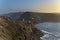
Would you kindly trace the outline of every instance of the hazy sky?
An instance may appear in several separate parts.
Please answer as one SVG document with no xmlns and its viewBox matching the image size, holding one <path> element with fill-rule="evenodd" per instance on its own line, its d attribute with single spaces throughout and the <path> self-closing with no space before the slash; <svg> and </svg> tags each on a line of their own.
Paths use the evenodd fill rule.
<svg viewBox="0 0 60 40">
<path fill-rule="evenodd" d="M 17 11 L 30 11 L 43 12 L 60 12 L 60 0 L 0 0 L 0 13 L 12 12 Z"/>
</svg>

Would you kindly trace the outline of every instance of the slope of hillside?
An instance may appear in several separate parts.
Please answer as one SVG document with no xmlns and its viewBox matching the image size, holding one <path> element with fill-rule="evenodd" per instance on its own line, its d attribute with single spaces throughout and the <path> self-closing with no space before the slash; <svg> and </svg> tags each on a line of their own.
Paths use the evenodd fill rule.
<svg viewBox="0 0 60 40">
<path fill-rule="evenodd" d="M 60 22 L 60 14 L 56 13 L 44 13 L 32 12 L 18 12 L 14 13 L 4 14 L 1 16 L 6 16 L 12 18 L 14 20 L 16 20 L 25 21 L 23 20 L 27 21 L 27 19 L 30 23 L 31 22 L 35 24 L 43 22 Z M 57 21 L 57 19 L 58 19 L 58 20 Z"/>
<path fill-rule="evenodd" d="M 18 22 L 13 20 L 9 18 L 0 16 L 0 40 L 42 40 L 39 38 L 43 36 L 43 33 L 39 30 L 36 28 L 35 27 L 33 24 L 25 22 L 20 21 Z"/>
<path fill-rule="evenodd" d="M 25 12 L 11 12 L 13 13 L 1 14 L 0 16 L 4 16 L 9 17 L 12 19 L 16 20 L 20 18 L 19 17 Z"/>
<path fill-rule="evenodd" d="M 27 21 L 31 23 L 36 24 L 40 22 L 41 22 L 40 17 L 38 19 L 38 15 L 35 17 L 34 15 L 36 14 L 32 12 L 24 12 L 26 13 L 22 14 L 18 20 L 23 21 Z"/>
<path fill-rule="evenodd" d="M 25 21 L 23 20 L 27 21 L 28 19 L 28 21 L 34 23 L 32 24 L 37 24 L 43 22 L 60 22 L 60 14 L 54 13 L 43 13 L 31 12 L 24 12 L 26 13 L 22 14 L 18 20 Z"/>
</svg>

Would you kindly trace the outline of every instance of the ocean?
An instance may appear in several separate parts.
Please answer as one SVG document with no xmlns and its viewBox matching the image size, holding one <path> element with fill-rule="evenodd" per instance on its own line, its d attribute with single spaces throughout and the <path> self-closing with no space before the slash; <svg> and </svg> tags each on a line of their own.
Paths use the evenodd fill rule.
<svg viewBox="0 0 60 40">
<path fill-rule="evenodd" d="M 56 23 L 48 22 L 43 22 L 45 23 L 40 23 L 36 25 L 37 28 L 42 31 L 45 35 L 42 37 L 40 38 L 43 40 L 60 40 L 60 23 Z"/>
</svg>

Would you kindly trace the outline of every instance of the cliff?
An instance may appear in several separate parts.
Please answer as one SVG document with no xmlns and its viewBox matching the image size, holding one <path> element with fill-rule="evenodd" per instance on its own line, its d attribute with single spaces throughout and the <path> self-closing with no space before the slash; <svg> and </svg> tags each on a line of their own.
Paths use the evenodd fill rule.
<svg viewBox="0 0 60 40">
<path fill-rule="evenodd" d="M 0 40 L 42 40 L 39 38 L 43 36 L 43 33 L 35 27 L 32 23 L 20 21 L 15 21 L 10 18 L 6 17 L 0 16 Z"/>
</svg>

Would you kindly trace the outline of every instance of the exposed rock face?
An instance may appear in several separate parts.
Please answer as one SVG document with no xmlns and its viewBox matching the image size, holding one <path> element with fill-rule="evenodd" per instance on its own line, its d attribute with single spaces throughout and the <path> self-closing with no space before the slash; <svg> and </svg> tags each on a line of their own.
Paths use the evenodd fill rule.
<svg viewBox="0 0 60 40">
<path fill-rule="evenodd" d="M 0 20 L 0 40 L 41 40 L 40 37 L 44 35 L 43 34 L 40 30 L 36 29 L 34 25 L 30 23 L 26 22 L 22 22 L 20 21 L 18 22 L 13 20 L 9 18 L 3 17 L 1 15 Z"/>
</svg>

